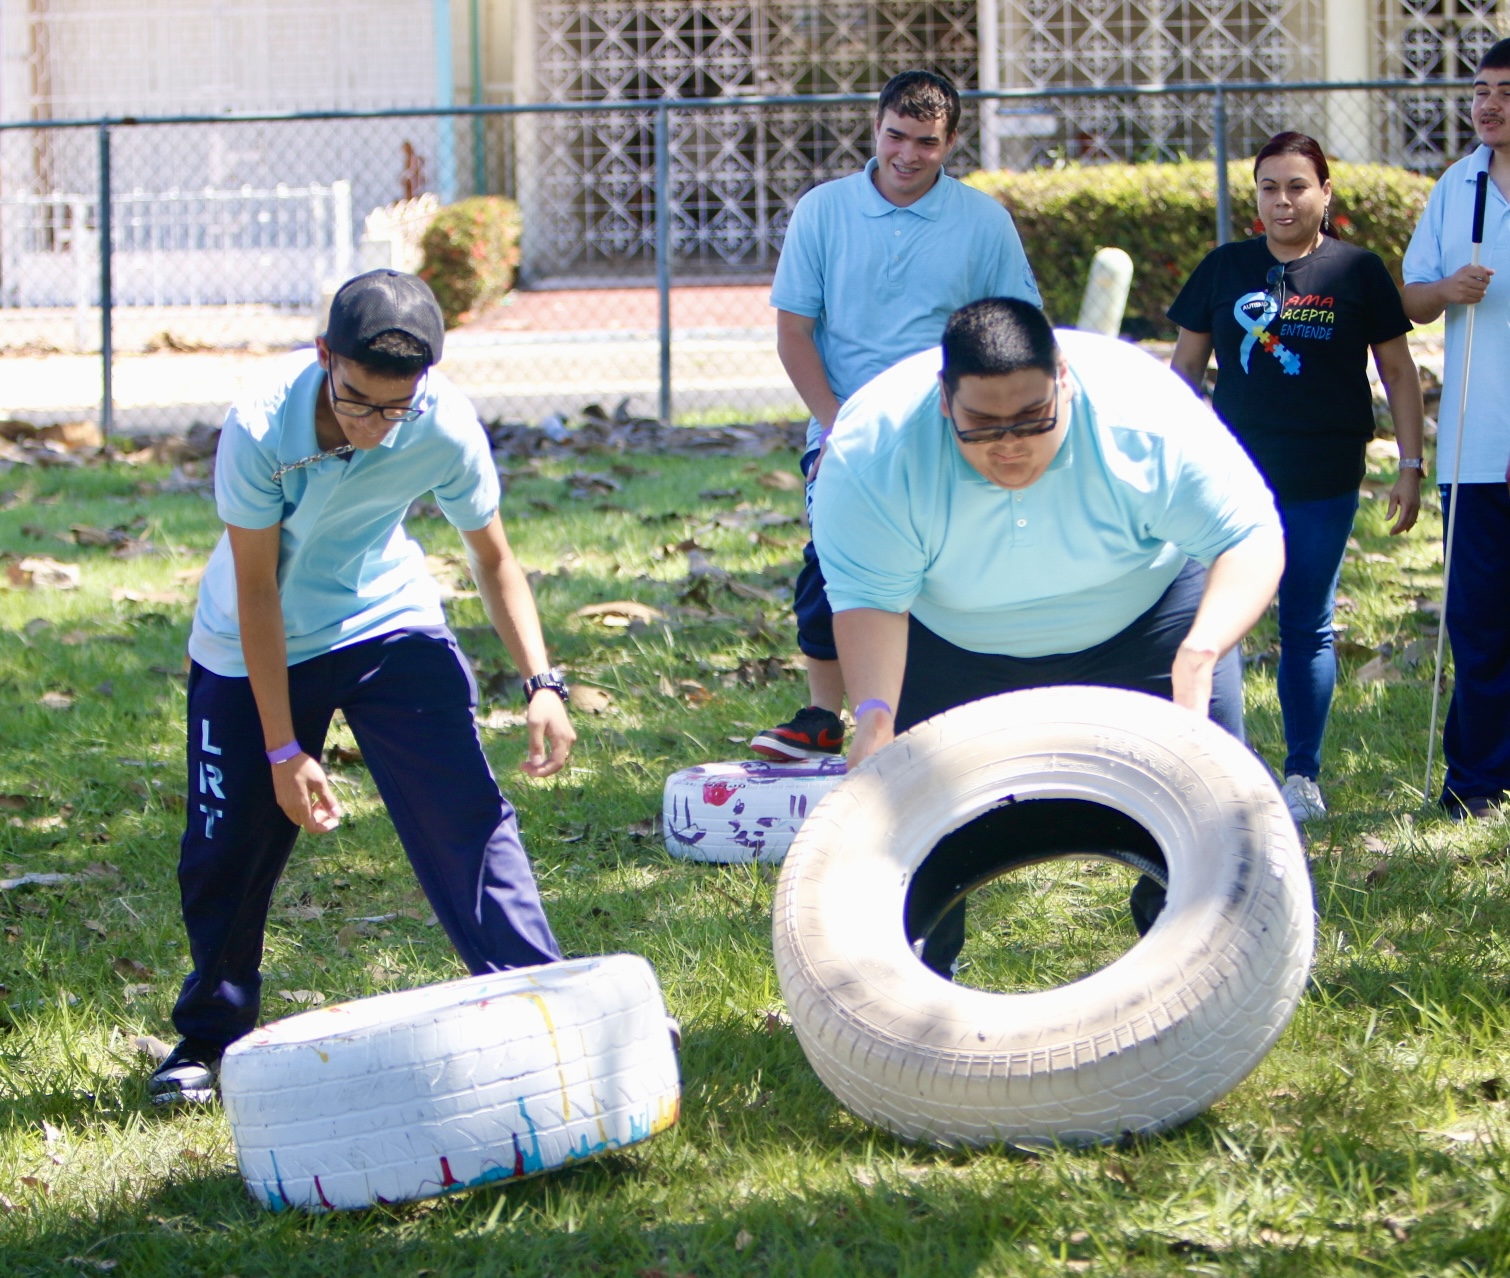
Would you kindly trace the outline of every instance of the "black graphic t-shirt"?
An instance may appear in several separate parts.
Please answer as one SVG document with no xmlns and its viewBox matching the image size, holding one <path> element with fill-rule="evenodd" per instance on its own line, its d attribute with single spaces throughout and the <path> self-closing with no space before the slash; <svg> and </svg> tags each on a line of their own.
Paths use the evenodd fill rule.
<svg viewBox="0 0 1510 1278">
<path fill-rule="evenodd" d="M 1289 501 L 1322 500 L 1356 489 L 1365 474 L 1364 447 L 1375 431 L 1367 368 L 1370 347 L 1403 335 L 1412 329 L 1396 286 L 1378 255 L 1327 237 L 1314 252 L 1282 265 L 1270 254 L 1265 237 L 1215 248 L 1198 266 L 1167 313 L 1180 328 L 1212 335 L 1219 373 L 1212 404 L 1255 461 L 1278 498 Z"/>
</svg>

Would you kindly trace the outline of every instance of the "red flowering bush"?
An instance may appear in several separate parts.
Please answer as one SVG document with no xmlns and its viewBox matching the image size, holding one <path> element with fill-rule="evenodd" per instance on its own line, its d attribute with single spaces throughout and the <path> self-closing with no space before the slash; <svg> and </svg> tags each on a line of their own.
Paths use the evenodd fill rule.
<svg viewBox="0 0 1510 1278">
<path fill-rule="evenodd" d="M 500 196 L 477 196 L 443 207 L 432 219 L 421 240 L 423 260 L 418 274 L 428 282 L 440 305 L 448 328 L 460 323 L 473 312 L 505 295 L 513 286 L 520 255 L 521 218 L 516 202 Z"/>
</svg>

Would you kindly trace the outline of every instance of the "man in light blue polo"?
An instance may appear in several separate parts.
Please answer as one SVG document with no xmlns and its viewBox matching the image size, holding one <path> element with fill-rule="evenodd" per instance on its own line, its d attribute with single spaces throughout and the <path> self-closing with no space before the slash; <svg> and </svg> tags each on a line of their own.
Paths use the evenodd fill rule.
<svg viewBox="0 0 1510 1278">
<path fill-rule="evenodd" d="M 1092 684 L 1132 689 L 1171 699 L 1243 737 L 1240 640 L 1272 600 L 1284 564 L 1281 526 L 1266 484 L 1233 437 L 1178 376 L 1132 345 L 1081 332 L 1054 333 L 1042 311 L 1018 299 L 991 298 L 969 304 L 950 317 L 941 347 L 904 360 L 847 400 L 839 415 L 814 492 L 814 531 L 827 578 L 843 680 L 857 703 L 851 766 L 890 742 L 896 733 L 956 705 L 1006 691 L 1060 684 Z M 964 942 L 964 908 L 960 905 L 924 938 L 923 962 L 946 973 Z M 1145 928 L 1163 901 L 1147 879 L 1134 896 L 1134 917 Z"/>
<path fill-rule="evenodd" d="M 1510 573 L 1510 355 L 1510 282 L 1493 280 L 1498 270 L 1510 277 L 1510 39 L 1489 48 L 1475 75 L 1472 119 L 1481 145 L 1446 171 L 1432 191 L 1403 260 L 1405 310 L 1411 321 L 1428 324 L 1447 312 L 1444 375 L 1439 417 L 1437 465 L 1445 518 L 1454 501 L 1457 507 L 1445 622 L 1453 649 L 1455 680 L 1442 738 L 1447 770 L 1439 802 L 1453 818 L 1485 818 L 1499 808 L 1510 785 L 1510 597 L 1504 589 Z M 1473 209 L 1478 175 L 1489 173 L 1480 264 L 1472 264 Z M 1467 413 L 1460 417 L 1468 308 L 1477 308 Z M 1448 492 L 1460 449 L 1461 461 L 1455 495 Z"/>
<path fill-rule="evenodd" d="M 217 451 L 216 500 L 226 531 L 206 567 L 189 643 L 187 753 L 189 800 L 178 875 L 192 966 L 172 1015 L 182 1040 L 154 1074 L 148 1089 L 156 1105 L 212 1100 L 224 1048 L 253 1028 L 259 1013 L 263 935 L 270 900 L 300 829 L 319 836 L 337 828 L 344 814 L 319 759 L 333 714 L 343 711 L 427 898 L 462 959 L 474 974 L 559 959 L 511 808 L 500 793 L 474 727 L 477 685 L 445 622 L 439 590 L 403 523 L 411 502 L 429 491 L 461 536 L 483 607 L 525 680 L 530 751 L 520 770 L 542 777 L 561 770 L 575 736 L 566 714 L 566 689 L 549 661 L 529 585 L 508 544 L 498 513 L 500 486 L 485 434 L 469 401 L 433 368 L 443 352 L 443 317 L 427 285 L 415 276 L 381 269 L 351 279 L 334 295 L 326 334 L 258 394 L 230 409 Z"/>
<path fill-rule="evenodd" d="M 994 200 L 942 173 L 956 140 L 961 103 L 952 83 L 927 71 L 908 71 L 893 78 L 880 93 L 875 121 L 876 154 L 863 172 L 818 186 L 799 200 L 786 235 L 770 300 L 778 311 L 778 349 L 784 367 L 812 416 L 802 468 L 811 484 L 821 460 L 821 446 L 844 400 L 899 359 L 937 344 L 950 313 L 968 302 L 987 296 L 1017 297 L 1038 304 L 1040 296 L 1010 214 Z M 768 758 L 795 759 L 839 752 L 844 731 L 839 716 L 845 691 L 833 643 L 832 621 L 817 553 L 809 542 L 796 588 L 799 645 L 807 660 L 811 703 L 789 722 L 756 735 L 751 747 Z"/>
</svg>

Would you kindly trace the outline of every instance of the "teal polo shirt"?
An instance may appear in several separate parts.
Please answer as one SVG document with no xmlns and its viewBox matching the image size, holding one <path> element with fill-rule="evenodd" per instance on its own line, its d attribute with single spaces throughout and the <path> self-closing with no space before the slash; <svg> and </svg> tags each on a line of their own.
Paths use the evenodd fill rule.
<svg viewBox="0 0 1510 1278">
<path fill-rule="evenodd" d="M 273 476 L 280 465 L 316 454 L 315 406 L 326 379 L 312 351 L 292 357 L 265 395 L 231 407 L 219 440 L 215 472 L 216 507 L 224 523 L 253 530 L 281 525 L 278 579 L 290 665 L 399 629 L 445 625 L 438 585 L 425 569 L 423 549 L 407 535 L 402 523 L 412 501 L 431 491 L 448 521 L 465 532 L 486 527 L 499 506 L 500 488 L 487 437 L 468 398 L 433 368 L 415 405 L 423 410 L 418 420 L 396 424 L 378 447 Z M 203 576 L 189 644 L 191 658 L 214 673 L 230 677 L 246 676 L 239 631 L 234 566 L 228 535 L 221 536 Z"/>
<path fill-rule="evenodd" d="M 1477 305 L 1465 427 L 1462 431 L 1461 483 L 1504 483 L 1510 454 L 1510 310 L 1510 206 L 1492 179 L 1487 185 L 1486 212 L 1480 262 L 1496 271 L 1483 300 Z M 1434 186 L 1402 261 L 1404 283 L 1433 283 L 1471 262 L 1473 210 L 1477 174 L 1487 169 L 1493 152 L 1483 145 L 1450 167 Z M 1459 432 L 1464 347 L 1467 336 L 1467 306 L 1455 304 L 1446 308 L 1442 390 L 1438 415 L 1436 475 L 1438 483 L 1448 484 L 1453 476 Z"/>
<path fill-rule="evenodd" d="M 794 211 L 784 239 L 770 298 L 773 307 L 815 319 L 814 339 L 833 393 L 842 401 L 900 359 L 939 343 L 948 317 L 962 305 L 989 296 L 1017 297 L 1041 306 L 1041 299 L 1012 217 L 997 201 L 943 173 L 925 196 L 904 209 L 888 202 L 871 180 L 878 163 L 873 157 L 862 172 L 817 186 L 802 197 Z"/>
<path fill-rule="evenodd" d="M 987 481 L 966 462 L 939 407 L 939 350 L 920 352 L 875 379 L 844 403 L 815 485 L 813 528 L 833 610 L 872 608 L 911 615 L 946 640 L 970 651 L 1028 657 L 1083 651 L 1116 635 L 1156 602 L 1190 557 L 1207 564 L 1260 528 L 1280 529 L 1273 501 L 1259 473 L 1223 424 L 1177 375 L 1130 343 L 1074 331 L 1056 333 L 1073 378 L 1073 410 L 1063 444 L 1046 472 L 1025 490 L 1009 491 Z"/>
</svg>

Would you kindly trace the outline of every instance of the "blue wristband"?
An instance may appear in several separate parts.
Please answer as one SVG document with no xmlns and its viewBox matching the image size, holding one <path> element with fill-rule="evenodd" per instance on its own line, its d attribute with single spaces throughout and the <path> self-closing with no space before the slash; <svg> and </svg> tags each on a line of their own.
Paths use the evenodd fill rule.
<svg viewBox="0 0 1510 1278">
<path fill-rule="evenodd" d="M 277 749 L 265 752 L 270 765 L 277 765 L 291 760 L 304 752 L 296 739 Z"/>
<path fill-rule="evenodd" d="M 854 710 L 854 716 L 857 723 L 866 714 L 874 710 L 883 710 L 889 715 L 894 714 L 893 708 L 886 701 L 876 698 L 871 698 L 861 702 Z"/>
</svg>

